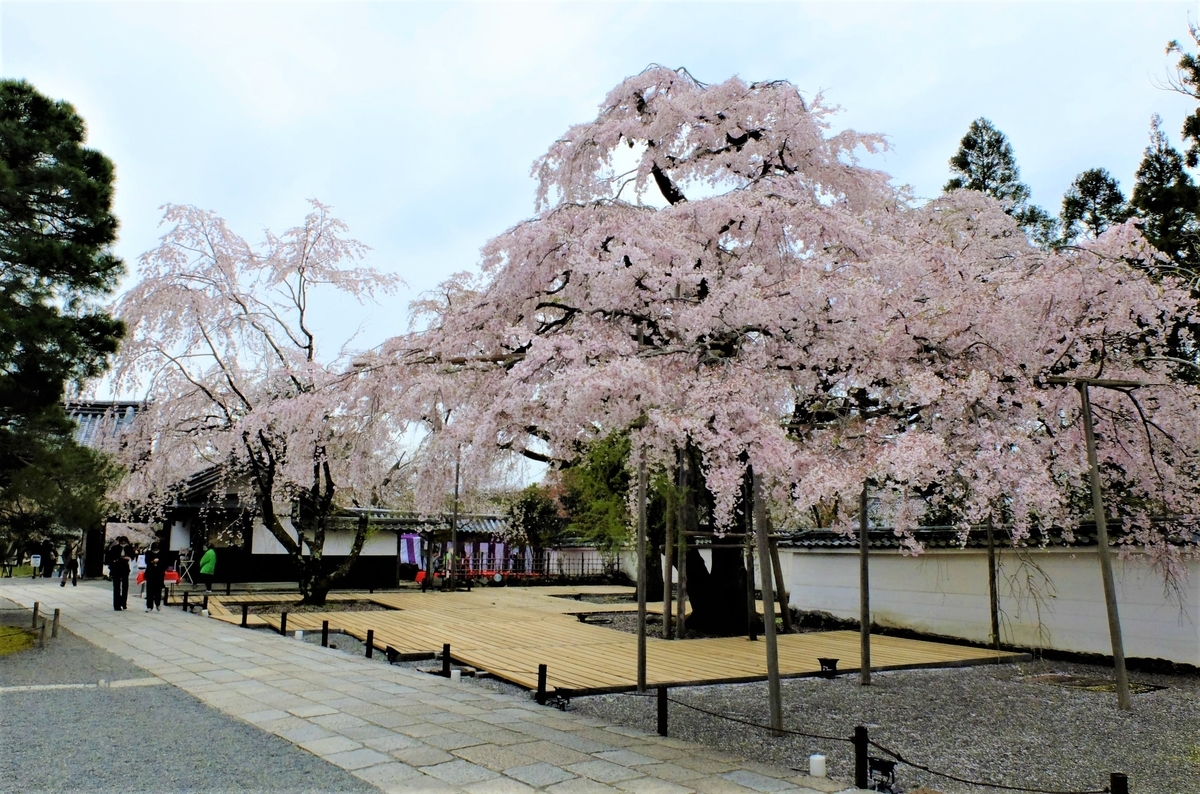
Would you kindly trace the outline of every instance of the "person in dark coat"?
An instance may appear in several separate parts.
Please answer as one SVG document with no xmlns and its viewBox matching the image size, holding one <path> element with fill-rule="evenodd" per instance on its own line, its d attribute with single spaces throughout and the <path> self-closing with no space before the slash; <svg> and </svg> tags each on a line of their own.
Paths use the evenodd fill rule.
<svg viewBox="0 0 1200 794">
<path fill-rule="evenodd" d="M 122 610 L 127 609 L 130 563 L 133 558 L 134 550 L 129 544 L 127 538 L 121 536 L 107 550 L 105 560 L 108 567 L 113 586 L 114 600 L 114 610 Z"/>
<path fill-rule="evenodd" d="M 144 579 L 146 594 L 146 611 L 161 611 L 162 594 L 167 563 L 166 555 L 160 551 L 160 545 L 158 541 L 154 541 L 145 553 L 146 566 L 144 572 Z"/>
</svg>

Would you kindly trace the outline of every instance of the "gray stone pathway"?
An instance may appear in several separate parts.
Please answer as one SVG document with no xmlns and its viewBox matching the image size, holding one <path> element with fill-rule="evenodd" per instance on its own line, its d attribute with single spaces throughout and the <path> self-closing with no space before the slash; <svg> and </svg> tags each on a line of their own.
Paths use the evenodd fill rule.
<svg viewBox="0 0 1200 794">
<path fill-rule="evenodd" d="M 536 705 L 530 700 L 358 658 L 265 631 L 247 630 L 171 608 L 147 615 L 132 592 L 128 611 L 114 612 L 108 583 L 83 583 L 78 587 L 59 588 L 57 580 L 0 579 L 0 595 L 26 607 L 40 600 L 44 609 L 62 608 L 64 625 L 81 637 L 189 693 L 206 704 L 289 741 L 387 792 L 467 792 L 471 794 L 515 794 L 540 790 L 558 794 L 622 791 L 631 794 L 809 794 L 859 791 L 830 780 L 807 777 L 790 770 L 738 759 L 700 746 Z"/>
</svg>

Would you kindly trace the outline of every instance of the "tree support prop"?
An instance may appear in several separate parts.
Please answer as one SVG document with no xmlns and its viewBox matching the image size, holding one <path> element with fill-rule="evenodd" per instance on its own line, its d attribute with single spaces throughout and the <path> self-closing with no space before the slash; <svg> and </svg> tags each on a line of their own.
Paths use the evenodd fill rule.
<svg viewBox="0 0 1200 794">
<path fill-rule="evenodd" d="M 756 472 L 753 476 L 754 508 L 754 520 L 758 533 L 757 543 L 760 568 L 762 575 L 762 591 L 764 607 L 764 633 L 766 649 L 770 708 L 770 722 L 773 736 L 782 736 L 782 708 L 777 645 L 775 631 L 775 607 L 771 578 L 770 557 L 768 548 L 765 501 L 762 496 L 761 479 Z"/>
<path fill-rule="evenodd" d="M 639 460 L 637 497 L 638 503 L 637 551 L 638 556 L 637 585 L 638 610 L 637 617 L 637 691 L 643 694 L 646 690 L 646 668 L 647 664 L 646 631 L 647 565 L 647 508 L 646 504 L 647 474 L 644 449 Z"/>
<path fill-rule="evenodd" d="M 860 570 L 860 684 L 868 687 L 871 683 L 870 632 L 869 561 L 868 510 L 867 486 L 865 482 L 860 496 L 859 513 Z"/>
<path fill-rule="evenodd" d="M 1094 432 L 1094 428 L 1087 382 L 1076 384 L 1081 396 L 1094 518 L 1097 531 L 1098 553 L 1103 580 L 1104 592 L 1114 664 L 1118 698 L 1118 707 L 1122 710 L 1129 710 L 1131 705 L 1122 634 L 1118 610 L 1101 487 Z"/>
</svg>

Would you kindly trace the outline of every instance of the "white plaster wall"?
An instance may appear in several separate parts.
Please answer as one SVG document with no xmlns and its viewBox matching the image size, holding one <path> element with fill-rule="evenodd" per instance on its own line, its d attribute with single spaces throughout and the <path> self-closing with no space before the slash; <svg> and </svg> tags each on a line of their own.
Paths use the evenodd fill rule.
<svg viewBox="0 0 1200 794">
<path fill-rule="evenodd" d="M 190 548 L 191 544 L 190 527 L 185 521 L 176 521 L 171 525 L 168 550 L 178 550 Z"/>
<path fill-rule="evenodd" d="M 1032 550 L 1021 556 L 1010 550 L 1000 553 L 998 583 L 1002 640 L 1014 645 L 1103 654 L 1112 654 L 1098 561 L 1094 551 Z M 989 637 L 987 558 L 983 550 L 930 551 L 918 557 L 906 557 L 894 552 L 872 552 L 870 574 L 872 618 L 876 624 L 983 641 Z M 1200 565 L 1189 563 L 1189 575 L 1178 595 L 1165 592 L 1162 577 L 1138 554 L 1113 561 L 1126 655 L 1200 665 L 1200 605 L 1196 581 Z M 838 617 L 858 619 L 859 610 L 857 553 L 780 549 L 781 562 L 793 607 L 827 612 Z"/>
<path fill-rule="evenodd" d="M 359 556 L 398 556 L 398 539 L 397 532 L 392 530 L 379 530 L 366 539 Z M 285 549 L 260 519 L 255 519 L 252 538 L 252 554 L 288 554 Z M 336 530 L 327 532 L 323 553 L 327 556 L 348 556 L 351 550 L 355 534 L 354 530 Z M 290 519 L 285 518 L 280 520 L 286 532 L 294 541 L 298 535 Z"/>
</svg>

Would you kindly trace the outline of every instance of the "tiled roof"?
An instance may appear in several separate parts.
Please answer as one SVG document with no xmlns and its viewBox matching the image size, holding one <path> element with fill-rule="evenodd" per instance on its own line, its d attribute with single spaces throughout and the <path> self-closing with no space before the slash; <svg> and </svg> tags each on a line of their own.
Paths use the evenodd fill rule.
<svg viewBox="0 0 1200 794">
<path fill-rule="evenodd" d="M 96 447 L 104 434 L 115 435 L 125 431 L 133 422 L 136 414 L 142 407 L 141 403 L 122 401 L 86 401 L 88 402 L 68 403 L 65 408 L 68 415 L 76 424 L 75 439 L 81 446 Z"/>
<path fill-rule="evenodd" d="M 859 546 L 859 540 L 832 529 L 805 529 L 780 533 L 779 546 L 784 548 L 856 550 Z M 957 527 L 922 527 L 911 534 L 925 549 L 984 549 L 987 545 L 984 527 L 976 527 L 964 540 Z M 1076 530 L 1071 541 L 1065 541 L 1060 530 L 1053 531 L 1044 545 L 1050 547 L 1083 547 L 1096 545 L 1095 527 L 1089 522 Z M 899 549 L 904 547 L 904 537 L 898 535 L 890 528 L 873 528 L 868 531 L 869 548 L 878 550 Z M 1010 546 L 1011 542 L 1008 527 L 994 527 L 993 534 L 997 546 Z M 1032 547 L 1043 546 L 1043 538 L 1035 534 L 1021 544 Z M 1120 535 L 1110 527 L 1110 536 Z"/>
</svg>

